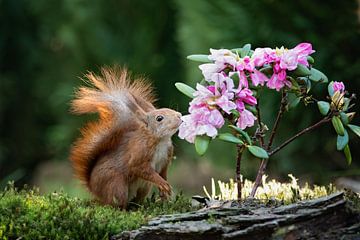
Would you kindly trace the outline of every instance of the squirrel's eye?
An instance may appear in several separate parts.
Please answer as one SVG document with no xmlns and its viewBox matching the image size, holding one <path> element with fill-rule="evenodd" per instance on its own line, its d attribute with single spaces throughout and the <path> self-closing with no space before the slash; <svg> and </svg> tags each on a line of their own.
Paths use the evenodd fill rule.
<svg viewBox="0 0 360 240">
<path fill-rule="evenodd" d="M 165 118 L 161 115 L 159 115 L 156 117 L 156 121 L 160 122 Z"/>
</svg>

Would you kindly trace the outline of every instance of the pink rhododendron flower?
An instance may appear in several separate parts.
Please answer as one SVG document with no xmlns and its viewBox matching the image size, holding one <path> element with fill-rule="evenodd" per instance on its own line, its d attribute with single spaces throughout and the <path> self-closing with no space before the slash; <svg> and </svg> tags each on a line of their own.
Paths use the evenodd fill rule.
<svg viewBox="0 0 360 240">
<path fill-rule="evenodd" d="M 345 91 L 345 84 L 344 86 L 343 82 L 339 82 L 335 81 L 332 86 L 334 91 L 334 92 L 338 91 L 342 92 L 341 93 Z"/>
<path fill-rule="evenodd" d="M 254 86 L 263 85 L 264 85 L 264 83 L 268 81 L 268 77 L 266 75 L 259 71 L 255 69 L 254 70 L 251 74 L 251 79 Z"/>
<path fill-rule="evenodd" d="M 242 71 L 246 70 L 249 71 L 253 71 L 253 70 L 255 66 L 253 62 L 249 56 L 245 56 L 244 58 L 239 58 L 239 59 L 236 63 L 236 70 L 238 71 Z"/>
<path fill-rule="evenodd" d="M 179 128 L 179 137 L 186 140 L 191 143 L 193 143 L 197 135 L 206 135 L 213 138 L 218 134 L 217 129 L 222 127 L 224 123 L 224 119 L 220 112 L 216 109 L 209 109 L 206 107 L 199 108 L 192 113 L 188 115 L 186 115 L 181 118 L 183 122 L 181 124 Z"/>
<path fill-rule="evenodd" d="M 209 108 L 216 108 L 216 106 L 220 107 L 224 111 L 229 114 L 231 110 L 236 109 L 236 104 L 230 100 L 235 95 L 226 88 L 231 84 L 221 83 L 221 87 L 220 92 L 217 84 L 213 87 L 208 88 L 198 84 L 196 88 L 198 90 L 194 94 L 195 98 L 190 102 L 190 107 L 189 109 L 190 113 L 197 110 L 197 108 L 206 106 Z M 226 78 L 226 81 L 229 81 L 229 78 Z M 232 81 L 230 78 L 232 84 L 233 87 Z"/>
<path fill-rule="evenodd" d="M 214 94 L 217 95 L 224 95 L 231 99 L 234 97 L 234 83 L 232 79 L 223 74 L 219 73 L 215 74 L 214 73 L 211 80 L 215 83 L 215 87 L 214 90 L 215 90 Z"/>
<path fill-rule="evenodd" d="M 193 119 L 193 117 L 190 113 L 189 115 L 185 115 L 181 117 L 182 122 L 179 127 L 179 132 L 178 134 L 179 138 L 184 139 L 191 143 L 194 143 L 195 138 L 196 134 L 196 123 Z"/>
<path fill-rule="evenodd" d="M 214 73 L 218 73 L 225 69 L 225 68 L 230 66 L 232 70 L 236 68 L 237 62 L 237 55 L 230 51 L 231 50 L 224 49 L 220 49 L 218 50 L 214 49 L 210 49 L 211 54 L 208 57 L 209 59 L 214 61 L 214 63 L 208 63 L 199 65 L 200 70 L 201 70 L 203 75 L 205 78 L 205 80 L 210 81 Z"/>
<path fill-rule="evenodd" d="M 291 71 L 296 69 L 298 64 L 298 55 L 295 51 L 289 50 L 285 51 L 284 52 L 280 58 L 280 63 L 279 65 L 281 69 L 286 69 Z"/>
<path fill-rule="evenodd" d="M 284 70 L 282 70 L 278 73 L 274 73 L 267 83 L 267 87 L 268 87 L 271 89 L 275 89 L 278 91 L 284 87 L 284 86 L 291 87 L 291 82 L 286 79 L 286 71 Z"/>
<path fill-rule="evenodd" d="M 253 106 L 257 104 L 257 100 L 256 99 L 253 95 L 253 93 L 250 89 L 246 88 L 240 90 L 238 90 L 236 94 L 236 98 L 235 103 L 236 101 L 236 107 L 239 112 L 243 111 L 245 108 L 245 103 L 250 105 Z"/>
<path fill-rule="evenodd" d="M 223 64 L 205 63 L 207 64 L 203 64 L 199 65 L 199 69 L 201 70 L 204 77 L 207 81 L 211 80 L 212 75 L 215 73 L 221 72 L 226 66 Z"/>
<path fill-rule="evenodd" d="M 229 72 L 229 76 L 231 77 L 235 75 L 237 75 L 239 80 L 239 86 L 237 87 L 241 88 L 243 87 L 248 88 L 249 86 L 248 82 L 247 77 L 244 71 L 237 71 L 233 72 Z"/>
<path fill-rule="evenodd" d="M 309 43 L 299 43 L 294 49 L 293 47 L 293 51 L 297 54 L 298 54 L 298 63 L 302 64 L 306 66 L 308 66 L 309 65 L 306 57 L 315 52 L 312 48 L 312 45 Z"/>
<path fill-rule="evenodd" d="M 256 118 L 251 112 L 246 109 L 244 109 L 241 113 L 240 111 L 240 115 L 237 122 L 237 126 L 241 129 L 244 129 L 248 127 L 252 127 L 254 125 Z"/>
<path fill-rule="evenodd" d="M 308 66 L 307 57 L 314 52 L 310 43 L 301 43 L 292 49 L 287 49 L 283 47 L 274 49 L 268 48 L 256 48 L 251 57 L 247 56 L 242 58 L 228 49 L 210 49 L 210 54 L 208 58 L 215 62 L 211 63 L 201 64 L 199 67 L 205 79 L 208 82 L 207 87 L 197 83 L 194 99 L 190 102 L 189 111 L 190 114 L 182 117 L 183 122 L 179 129 L 179 137 L 193 143 L 197 135 L 206 135 L 210 137 L 215 137 L 219 128 L 223 126 L 225 120 L 222 111 L 230 115 L 232 110 L 236 109 L 240 114 L 236 124 L 242 129 L 253 126 L 256 118 L 250 111 L 246 109 L 246 104 L 252 106 L 256 105 L 257 101 L 249 87 L 248 77 L 250 79 L 253 86 L 264 85 L 271 89 L 275 89 L 279 91 L 284 87 L 291 87 L 291 83 L 287 78 L 287 71 L 292 71 L 296 69 L 299 63 Z M 270 79 L 258 69 L 267 66 L 272 67 L 273 73 Z M 334 91 L 339 91 L 343 92 L 345 88 L 342 82 L 334 82 L 333 87 Z M 237 76 L 239 80 L 239 84 L 236 90 L 232 77 Z"/>
<path fill-rule="evenodd" d="M 256 48 L 251 58 L 253 62 L 256 67 L 261 67 L 266 64 L 268 64 L 274 61 L 276 58 L 275 50 L 274 50 L 270 48 Z"/>
<path fill-rule="evenodd" d="M 235 67 L 236 65 L 237 59 L 237 55 L 227 49 L 220 49 L 218 50 L 214 49 L 210 49 L 211 54 L 208 58 L 211 60 L 214 60 L 216 64 L 231 65 L 229 66 Z"/>
<path fill-rule="evenodd" d="M 285 49 L 284 47 L 276 48 L 273 53 L 269 50 L 266 51 L 273 54 L 266 54 L 264 49 L 255 50 L 253 57 L 254 61 L 256 61 L 255 65 L 257 66 L 262 63 L 267 64 L 272 64 L 274 73 L 270 79 L 267 83 L 267 86 L 272 89 L 276 89 L 278 91 L 282 88 L 286 86 L 291 88 L 291 82 L 286 79 L 286 70 L 291 71 L 295 70 L 298 64 L 302 64 L 308 66 L 307 57 L 314 52 L 310 43 L 302 43 L 291 49 Z"/>
</svg>

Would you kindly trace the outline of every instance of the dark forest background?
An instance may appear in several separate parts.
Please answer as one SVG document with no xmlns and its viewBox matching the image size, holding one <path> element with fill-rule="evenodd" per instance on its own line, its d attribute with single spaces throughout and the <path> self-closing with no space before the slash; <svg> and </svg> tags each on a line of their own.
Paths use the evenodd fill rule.
<svg viewBox="0 0 360 240">
<path fill-rule="evenodd" d="M 315 50 L 315 67 L 326 73 L 330 80 L 344 81 L 349 91 L 357 93 L 360 88 L 360 61 L 359 6 L 356 0 L 339 1 L 335 0 L 321 1 L 247 0 L 239 1 L 221 0 L 198 1 L 184 0 L 160 1 L 130 0 L 110 1 L 94 0 L 35 0 L 0 0 L 0 188 L 9 180 L 15 180 L 19 186 L 25 183 L 40 185 L 45 191 L 62 188 L 70 191 L 78 184 L 73 181 L 68 159 L 69 147 L 79 134 L 78 128 L 89 118 L 74 116 L 69 113 L 69 104 L 75 88 L 81 84 L 80 77 L 89 70 L 97 72 L 100 66 L 116 64 L 125 65 L 134 73 L 148 77 L 156 87 L 159 98 L 158 106 L 171 107 L 185 113 L 188 99 L 176 91 L 174 83 L 180 81 L 193 85 L 201 78 L 196 64 L 186 60 L 187 55 L 197 53 L 208 53 L 209 48 L 236 48 L 250 42 L 254 47 L 261 46 L 283 46 L 293 47 L 300 42 L 311 42 Z M 360 140 L 352 135 L 350 146 L 353 156 L 353 164 L 348 167 L 342 153 L 336 151 L 336 134 L 329 125 L 299 139 L 271 160 L 268 173 L 273 177 L 281 179 L 292 173 L 303 181 L 327 183 L 341 176 L 360 176 Z M 174 137 L 177 157 L 170 171 L 170 182 L 186 192 L 201 192 L 201 186 L 208 183 L 211 177 L 218 179 L 228 179 L 234 176 L 235 150 L 232 145 L 224 143 L 212 144 L 209 153 L 203 157 L 196 156 L 193 146 Z M 320 118 L 317 106 L 300 107 L 286 115 L 274 145 Z M 269 95 L 263 106 L 265 121 L 272 125 L 278 106 L 278 96 Z M 253 179 L 260 161 L 248 158 L 242 169 L 244 176 Z M 320 87 L 315 90 L 321 96 L 325 96 L 325 90 Z M 354 122 L 359 125 L 360 117 L 358 113 Z M 359 102 L 356 111 L 360 113 Z"/>
</svg>

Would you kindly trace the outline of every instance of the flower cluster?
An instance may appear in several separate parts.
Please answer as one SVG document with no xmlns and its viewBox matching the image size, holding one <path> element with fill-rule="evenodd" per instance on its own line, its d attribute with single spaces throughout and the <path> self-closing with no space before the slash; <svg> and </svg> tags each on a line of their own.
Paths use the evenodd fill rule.
<svg viewBox="0 0 360 240">
<path fill-rule="evenodd" d="M 239 52 L 226 49 L 210 49 L 211 54 L 207 57 L 212 63 L 206 63 L 199 66 L 205 80 L 205 84 L 197 84 L 196 90 L 193 94 L 194 98 L 190 103 L 189 114 L 182 117 L 183 122 L 179 129 L 179 137 L 193 143 L 197 135 L 206 135 L 213 138 L 217 136 L 218 132 L 217 129 L 221 128 L 225 122 L 225 118 L 232 119 L 241 130 L 254 125 L 256 118 L 249 108 L 256 105 L 257 101 L 252 90 L 254 87 L 265 86 L 271 89 L 279 90 L 285 87 L 291 87 L 291 83 L 287 77 L 288 71 L 294 71 L 300 63 L 301 64 L 308 67 L 307 57 L 314 52 L 310 43 L 302 43 L 291 49 L 287 49 L 283 47 L 274 49 L 268 48 L 257 48 L 240 57 Z M 267 76 L 263 71 L 266 68 L 271 69 L 272 76 Z"/>
</svg>

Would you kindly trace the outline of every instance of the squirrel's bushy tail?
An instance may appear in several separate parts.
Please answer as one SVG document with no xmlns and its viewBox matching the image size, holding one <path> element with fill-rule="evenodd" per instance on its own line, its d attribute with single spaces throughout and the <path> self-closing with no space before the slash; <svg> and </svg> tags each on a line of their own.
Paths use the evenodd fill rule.
<svg viewBox="0 0 360 240">
<path fill-rule="evenodd" d="M 151 107 L 155 100 L 151 85 L 144 80 L 146 79 L 139 78 L 132 81 L 127 70 L 119 67 L 105 67 L 101 69 L 101 75 L 96 75 L 92 72 L 86 73 L 84 81 L 90 85 L 89 87 L 85 86 L 79 88 L 75 94 L 75 100 L 72 101 L 72 112 L 79 114 L 98 112 L 101 117 L 111 114 L 115 114 L 120 117 L 126 115 L 127 111 L 131 110 L 131 104 L 134 99 L 146 112 L 146 106 L 141 106 L 146 103 Z"/>
<path fill-rule="evenodd" d="M 70 157 L 77 178 L 87 185 L 88 185 L 92 169 L 101 154 L 109 151 L 112 147 L 116 147 L 117 142 L 121 138 L 119 130 L 122 128 L 122 124 L 126 124 L 129 120 L 136 121 L 134 112 L 139 110 L 147 112 L 155 109 L 153 105 L 155 99 L 153 94 L 151 85 L 141 78 L 136 79 L 132 81 L 127 70 L 119 67 L 112 68 L 106 67 L 101 69 L 101 74 L 97 75 L 91 72 L 87 73 L 84 80 L 88 85 L 80 87 L 75 93 L 75 98 L 71 103 L 71 109 L 73 113 L 78 114 L 92 113 L 96 112 L 100 114 L 98 121 L 88 123 L 85 127 L 81 129 L 82 136 L 76 141 L 71 150 Z"/>
</svg>

